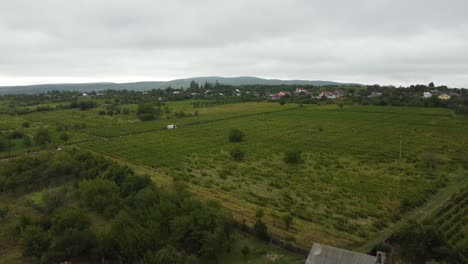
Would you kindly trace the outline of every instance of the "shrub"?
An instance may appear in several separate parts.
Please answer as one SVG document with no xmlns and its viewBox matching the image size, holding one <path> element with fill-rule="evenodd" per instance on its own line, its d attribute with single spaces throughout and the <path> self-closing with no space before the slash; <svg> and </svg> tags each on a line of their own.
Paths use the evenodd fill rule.
<svg viewBox="0 0 468 264">
<path fill-rule="evenodd" d="M 283 216 L 283 221 L 285 225 L 286 230 L 290 230 L 289 229 L 291 226 L 293 222 L 293 217 L 289 214 L 287 214 Z"/>
<path fill-rule="evenodd" d="M 268 239 L 269 235 L 268 234 L 268 229 L 266 225 L 261 219 L 262 218 L 258 218 L 255 223 L 254 226 L 254 230 L 256 235 L 260 238 L 265 240 Z"/>
<path fill-rule="evenodd" d="M 231 157 L 234 161 L 243 161 L 245 156 L 245 152 L 239 148 L 235 148 L 233 149 L 232 149 L 230 153 Z"/>
<path fill-rule="evenodd" d="M 50 242 L 47 233 L 38 226 L 27 226 L 23 231 L 21 235 L 21 244 L 24 256 L 29 256 L 40 257 L 43 253 L 48 247 Z"/>
<path fill-rule="evenodd" d="M 229 136 L 229 141 L 232 142 L 240 142 L 244 140 L 245 135 L 241 130 L 237 129 L 233 128 L 235 129 L 231 129 Z"/>
<path fill-rule="evenodd" d="M 290 151 L 286 151 L 284 155 L 284 161 L 287 163 L 292 164 L 296 164 L 302 162 L 302 158 L 301 153 L 302 155 L 301 151 L 297 150 L 288 150 Z"/>
<path fill-rule="evenodd" d="M 46 145 L 46 144 L 51 142 L 51 137 L 50 133 L 47 129 L 43 128 L 42 128 L 37 131 L 34 139 L 36 144 L 41 146 Z"/>
<path fill-rule="evenodd" d="M 23 128 L 29 128 L 30 125 L 29 122 L 25 121 L 22 125 Z"/>
</svg>

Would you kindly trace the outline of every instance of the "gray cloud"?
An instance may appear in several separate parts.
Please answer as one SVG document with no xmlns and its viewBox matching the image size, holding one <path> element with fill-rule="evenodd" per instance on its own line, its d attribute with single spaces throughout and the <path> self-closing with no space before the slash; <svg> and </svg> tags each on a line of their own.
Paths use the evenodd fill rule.
<svg viewBox="0 0 468 264">
<path fill-rule="evenodd" d="M 47 82 L 116 81 L 161 80 L 182 77 L 214 75 L 232 76 L 245 75 L 291 79 L 323 79 L 341 81 L 401 85 L 433 82 L 458 87 L 468 87 L 468 15 L 468 2 L 464 0 L 414 0 L 410 1 L 396 0 L 319 1 L 315 0 L 249 0 L 229 1 L 201 0 L 197 1 L 99 0 L 62 1 L 58 0 L 0 0 L 0 85 Z"/>
</svg>

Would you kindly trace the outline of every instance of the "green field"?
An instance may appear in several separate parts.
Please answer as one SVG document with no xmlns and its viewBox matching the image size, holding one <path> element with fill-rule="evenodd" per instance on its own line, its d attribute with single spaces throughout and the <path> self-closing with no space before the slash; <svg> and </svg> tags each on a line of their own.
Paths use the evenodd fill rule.
<svg viewBox="0 0 468 264">
<path fill-rule="evenodd" d="M 446 183 L 463 176 L 462 157 L 466 156 L 467 139 L 464 132 L 468 128 L 466 119 L 451 116 L 449 111 L 441 109 L 356 106 L 340 109 L 335 106 L 314 106 L 230 119 L 171 130 L 157 131 L 102 141 L 85 143 L 81 147 L 122 160 L 151 168 L 159 175 L 187 182 L 194 192 L 207 199 L 219 200 L 234 213 L 238 219 L 252 225 L 256 209 L 262 208 L 267 212 L 266 216 L 270 229 L 274 234 L 306 249 L 315 241 L 347 247 L 361 244 L 381 229 L 400 218 L 402 209 L 401 204 L 406 202 L 413 206 L 419 205 Z M 297 165 L 286 165 L 283 161 L 283 152 L 292 148 L 303 150 L 304 163 Z M 246 133 L 246 140 L 241 143 L 229 143 L 227 136 L 231 128 L 238 128 Z M 244 162 L 232 162 L 228 153 L 235 145 L 245 150 L 246 158 Z M 441 158 L 436 168 L 430 170 L 422 160 L 425 153 L 436 153 Z M 287 213 L 294 215 L 294 225 L 287 231 L 280 218 Z M 403 160 L 399 160 L 400 136 L 402 141 Z"/>
<path fill-rule="evenodd" d="M 73 109 L 31 113 L 19 116 L 2 116 L 0 124 L 2 130 L 18 129 L 25 120 L 32 125 L 23 131 L 31 136 L 41 127 L 49 129 L 56 146 L 76 146 L 107 156 L 140 172 L 150 174 L 157 183 L 164 186 L 174 181 L 183 181 L 196 196 L 207 200 L 217 200 L 234 215 L 237 220 L 252 226 L 255 220 L 255 212 L 261 208 L 265 213 L 264 218 L 272 235 L 307 250 L 314 241 L 354 249 L 406 216 L 412 209 L 422 205 L 443 187 L 465 176 L 467 169 L 463 165 L 468 157 L 468 119 L 453 115 L 448 109 L 434 108 L 362 106 L 346 106 L 342 109 L 335 105 L 306 105 L 267 103 L 239 103 L 197 108 L 192 107 L 193 101 L 166 102 L 169 111 L 159 120 L 142 122 L 135 115 L 137 105 L 126 105 L 130 110 L 130 115 L 104 116 L 98 114 L 105 106 L 85 111 Z M 283 162 L 284 152 L 292 149 L 301 150 L 303 163 L 293 165 Z M 230 143 L 227 136 L 233 127 L 246 133 L 245 141 L 238 143 Z M 237 147 L 245 151 L 245 160 L 241 162 L 232 161 L 230 151 Z M 70 139 L 66 142 L 60 141 L 58 127 L 65 127 Z M 286 228 L 282 218 L 289 214 L 294 218 L 291 228 Z M 172 130 L 163 129 L 169 124 L 177 124 L 179 128 Z M 185 111 L 186 117 L 176 117 L 174 112 Z M 16 154 L 27 151 L 19 147 Z M 402 156 L 400 160 L 400 142 Z"/>
</svg>

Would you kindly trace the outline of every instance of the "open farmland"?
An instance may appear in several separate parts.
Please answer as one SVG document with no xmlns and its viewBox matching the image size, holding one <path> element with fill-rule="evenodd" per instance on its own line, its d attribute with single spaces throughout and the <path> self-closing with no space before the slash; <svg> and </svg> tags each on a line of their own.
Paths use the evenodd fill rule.
<svg viewBox="0 0 468 264">
<path fill-rule="evenodd" d="M 36 112 L 28 114 L 22 116 L 23 119 L 34 123 L 39 126 L 47 126 L 66 125 L 71 127 L 82 124 L 85 124 L 83 131 L 91 135 L 100 137 L 109 138 L 163 129 L 169 124 L 183 125 L 229 118 L 266 112 L 277 111 L 295 107 L 291 105 L 282 107 L 276 104 L 266 103 L 259 103 L 231 104 L 218 106 L 199 108 L 195 108 L 191 105 L 191 101 L 185 101 L 181 102 L 173 102 L 167 103 L 164 107 L 168 107 L 168 112 L 163 115 L 161 119 L 147 122 L 141 122 L 135 115 L 137 105 L 126 105 L 130 110 L 130 115 L 108 116 L 99 116 L 98 112 L 105 109 L 98 108 L 87 111 L 83 111 L 74 109 L 45 112 Z M 176 117 L 175 113 L 179 113 L 184 111 L 184 117 Z M 195 117 L 195 111 L 199 113 Z"/>
<path fill-rule="evenodd" d="M 292 104 L 288 105 L 247 103 L 195 109 L 200 112 L 200 121 L 213 121 L 171 130 L 160 130 L 166 123 L 187 124 L 196 122 L 193 117 L 144 123 L 135 120 L 130 124 L 112 127 L 112 123 L 94 115 L 96 124 L 84 129 L 86 133 L 107 137 L 127 135 L 106 140 L 93 140 L 79 146 L 131 164 L 148 168 L 160 177 L 186 182 L 191 190 L 202 198 L 219 200 L 240 221 L 252 225 L 255 220 L 255 211 L 261 208 L 265 211 L 265 219 L 272 234 L 306 249 L 315 241 L 346 247 L 359 245 L 393 222 L 397 221 L 404 213 L 422 204 L 440 188 L 464 176 L 466 169 L 462 166 L 467 156 L 468 138 L 468 123 L 466 119 L 452 116 L 448 110 L 432 108 L 350 106 L 340 109 L 336 105 L 299 107 Z M 283 160 L 284 152 L 290 149 L 302 150 L 303 163 L 288 166 Z M 246 139 L 239 143 L 230 143 L 227 138 L 231 128 L 238 128 L 246 134 Z M 241 162 L 232 161 L 229 153 L 235 146 L 245 151 L 245 160 Z M 281 218 L 289 213 L 295 218 L 291 228 L 286 228 Z M 400 141 L 402 142 L 402 160 L 399 159 Z"/>
</svg>

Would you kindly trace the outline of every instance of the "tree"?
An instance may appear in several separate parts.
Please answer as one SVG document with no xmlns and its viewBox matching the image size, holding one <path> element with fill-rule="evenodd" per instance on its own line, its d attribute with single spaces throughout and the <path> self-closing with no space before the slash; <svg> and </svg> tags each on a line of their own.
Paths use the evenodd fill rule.
<svg viewBox="0 0 468 264">
<path fill-rule="evenodd" d="M 22 123 L 22 127 L 25 128 L 29 128 L 30 125 L 28 121 L 26 121 Z"/>
<path fill-rule="evenodd" d="M 279 104 L 282 105 L 286 104 L 287 100 L 284 96 L 279 99 Z"/>
<path fill-rule="evenodd" d="M 23 255 L 27 256 L 40 257 L 43 253 L 49 246 L 50 242 L 47 234 L 40 226 L 30 225 L 25 228 L 21 234 L 20 242 L 22 247 Z"/>
<path fill-rule="evenodd" d="M 430 88 L 434 88 L 435 86 L 433 82 L 430 82 L 428 86 Z"/>
<path fill-rule="evenodd" d="M 155 111 L 154 107 L 150 104 L 140 104 L 138 107 L 137 111 L 137 115 L 140 120 L 143 121 L 149 121 L 155 119 Z"/>
<path fill-rule="evenodd" d="M 229 136 L 229 141 L 232 142 L 239 142 L 243 141 L 243 140 L 245 136 L 244 132 L 241 131 L 241 130 L 234 128 L 232 129 L 231 130 Z"/>
<path fill-rule="evenodd" d="M 289 214 L 287 214 L 283 216 L 283 221 L 285 225 L 286 229 L 286 230 L 290 230 L 289 229 L 291 226 L 293 222 L 293 217 Z"/>
<path fill-rule="evenodd" d="M 230 151 L 231 158 L 235 161 L 243 161 L 244 159 L 245 154 L 243 150 L 239 148 L 235 148 Z"/>
<path fill-rule="evenodd" d="M 301 162 L 302 160 L 301 154 L 302 154 L 300 150 L 292 149 L 294 150 L 289 150 L 285 152 L 284 157 L 284 161 L 287 163 L 292 164 L 296 164 Z"/>
<path fill-rule="evenodd" d="M 339 103 L 338 101 L 338 105 L 341 110 L 344 106 L 344 103 L 340 101 Z"/>
<path fill-rule="evenodd" d="M 38 145 L 42 146 L 46 145 L 46 144 L 51 142 L 51 137 L 50 133 L 47 129 L 43 128 L 42 128 L 38 130 L 35 135 L 35 143 Z"/>
<path fill-rule="evenodd" d="M 98 211 L 98 212 L 107 214 L 109 216 L 116 211 L 119 205 L 119 188 L 115 182 L 105 179 L 97 178 L 92 180 L 85 180 L 80 183 L 79 187 L 79 191 L 80 197 L 84 203 L 86 205 Z"/>
</svg>

